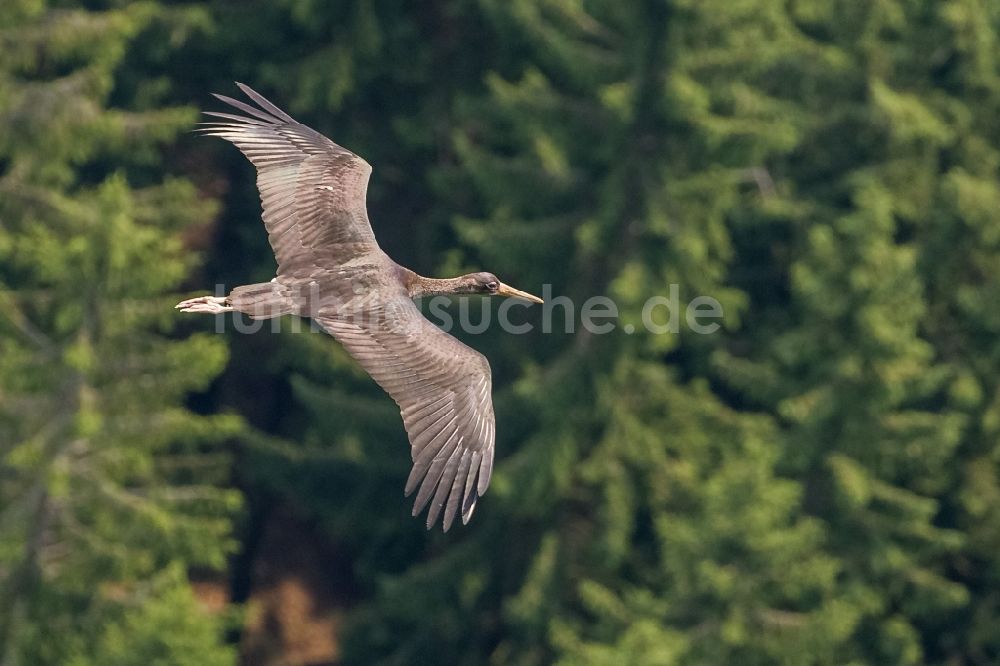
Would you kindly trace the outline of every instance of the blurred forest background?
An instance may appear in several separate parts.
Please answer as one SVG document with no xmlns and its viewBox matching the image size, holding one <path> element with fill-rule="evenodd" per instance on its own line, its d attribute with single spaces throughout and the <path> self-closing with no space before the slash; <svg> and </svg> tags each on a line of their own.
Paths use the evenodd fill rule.
<svg viewBox="0 0 1000 666">
<path fill-rule="evenodd" d="M 629 664 L 997 664 L 1000 656 L 1000 4 L 994 0 L 368 0 L 1 0 L 0 28 L 0 664 Z M 233 146 L 189 133 L 215 92 L 234 94 L 241 80 L 374 165 L 368 203 L 376 236 L 394 259 L 430 276 L 484 268 L 531 292 L 545 283 L 578 302 L 606 293 L 639 331 L 643 302 L 678 283 L 683 301 L 709 294 L 725 307 L 723 329 L 714 334 L 506 334 L 497 328 L 465 340 L 488 356 L 494 369 L 499 469 L 470 526 L 427 533 L 402 496 L 409 451 L 396 407 L 329 337 L 316 334 L 215 334 L 213 318 L 178 315 L 171 306 L 187 294 L 271 279 L 275 267 L 261 223 L 253 170 Z"/>
</svg>

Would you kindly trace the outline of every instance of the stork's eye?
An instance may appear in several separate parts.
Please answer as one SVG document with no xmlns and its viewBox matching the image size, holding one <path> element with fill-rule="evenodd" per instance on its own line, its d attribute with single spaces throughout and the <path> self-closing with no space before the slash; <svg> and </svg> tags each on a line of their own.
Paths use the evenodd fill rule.
<svg viewBox="0 0 1000 666">
<path fill-rule="evenodd" d="M 493 292 L 497 291 L 499 287 L 499 283 L 495 281 L 491 281 L 486 284 L 487 289 L 492 292 Z"/>
</svg>

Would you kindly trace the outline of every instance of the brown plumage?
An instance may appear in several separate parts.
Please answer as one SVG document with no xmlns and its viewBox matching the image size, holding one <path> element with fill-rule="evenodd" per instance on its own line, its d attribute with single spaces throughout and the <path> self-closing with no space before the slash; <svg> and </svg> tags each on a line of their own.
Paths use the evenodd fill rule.
<svg viewBox="0 0 1000 666">
<path fill-rule="evenodd" d="M 276 278 L 268 283 L 238 287 L 226 297 L 203 296 L 177 304 L 182 311 L 216 313 L 238 310 L 258 319 L 291 314 L 311 317 L 330 333 L 399 405 L 411 445 L 412 469 L 404 489 L 407 495 L 417 490 L 413 516 L 429 504 L 428 529 L 443 515 L 443 529 L 447 532 L 457 514 L 467 523 L 478 499 L 489 486 L 494 458 L 495 421 L 491 398 L 491 373 L 487 358 L 434 326 L 423 317 L 411 299 L 432 294 L 474 294 L 514 296 L 541 303 L 541 299 L 509 287 L 487 272 L 441 280 L 422 277 L 392 261 L 378 246 L 367 216 L 366 194 L 371 168 L 366 161 L 297 121 L 246 85 L 237 84 L 256 106 L 221 95 L 215 96 L 246 115 L 207 112 L 220 121 L 205 124 L 202 132 L 233 142 L 257 168 L 264 223 L 278 265 Z"/>
</svg>

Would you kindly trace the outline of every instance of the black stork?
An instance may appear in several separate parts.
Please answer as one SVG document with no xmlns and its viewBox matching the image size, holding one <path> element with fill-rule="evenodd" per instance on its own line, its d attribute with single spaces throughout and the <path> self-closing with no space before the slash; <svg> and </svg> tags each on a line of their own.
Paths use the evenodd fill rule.
<svg viewBox="0 0 1000 666">
<path fill-rule="evenodd" d="M 237 84 L 256 106 L 221 95 L 214 96 L 245 114 L 205 112 L 220 120 L 204 124 L 200 131 L 233 142 L 256 168 L 264 222 L 277 263 L 277 273 L 272 282 L 238 287 L 226 296 L 204 296 L 183 301 L 175 307 L 185 312 L 219 313 L 237 311 L 259 319 L 289 314 L 310 317 L 342 344 L 349 353 L 398 404 L 409 439 L 413 466 L 404 489 L 407 496 L 419 488 L 413 509 L 414 517 L 429 504 L 426 527 L 431 528 L 443 511 L 442 528 L 447 531 L 458 513 L 465 525 L 490 482 L 494 458 L 495 420 L 491 396 L 491 369 L 485 357 L 426 320 L 412 299 L 437 294 L 473 294 L 510 296 L 541 304 L 542 299 L 504 284 L 492 273 L 479 272 L 448 279 L 425 278 L 391 260 L 376 243 L 366 210 L 366 193 L 372 167 L 363 159 L 297 121 L 247 85 Z"/>
</svg>

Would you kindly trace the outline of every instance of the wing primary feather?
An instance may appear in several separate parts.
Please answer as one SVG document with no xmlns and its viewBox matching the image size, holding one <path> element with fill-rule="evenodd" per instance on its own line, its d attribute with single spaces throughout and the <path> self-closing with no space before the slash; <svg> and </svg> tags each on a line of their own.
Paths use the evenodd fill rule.
<svg viewBox="0 0 1000 666">
<path fill-rule="evenodd" d="M 427 412 L 411 422 L 411 428 L 414 433 L 414 446 L 418 446 L 420 440 L 422 435 L 432 429 L 443 418 L 450 414 L 453 406 L 451 401 L 446 400 L 435 407 L 433 411 Z"/>
<path fill-rule="evenodd" d="M 412 511 L 412 516 L 417 516 L 423 509 L 430 498 L 432 492 L 436 486 L 442 472 L 445 461 L 441 460 L 433 463 L 422 477 L 420 484 L 419 490 L 415 499 Z"/>
<path fill-rule="evenodd" d="M 278 119 L 266 113 L 243 102 L 221 94 L 211 93 L 219 100 L 236 108 L 269 124 L 275 124 Z"/>
<path fill-rule="evenodd" d="M 457 415 L 453 409 L 447 409 L 438 416 L 432 415 L 425 418 L 422 422 L 427 425 L 414 425 L 411 443 L 415 449 L 423 451 L 426 449 L 434 448 L 429 446 L 445 429 L 450 427 L 457 420 Z"/>
<path fill-rule="evenodd" d="M 493 448 L 491 447 L 483 452 L 483 458 L 480 464 L 477 491 L 480 496 L 484 494 L 488 487 L 491 479 L 493 460 Z"/>
<path fill-rule="evenodd" d="M 203 115 L 226 119 L 229 123 L 218 123 L 221 125 L 238 129 L 242 129 L 246 126 L 253 127 L 266 127 L 264 123 L 256 119 L 229 113 L 218 111 L 202 111 Z M 232 122 L 241 123 L 238 125 L 233 125 Z"/>
<path fill-rule="evenodd" d="M 466 474 L 466 481 L 463 496 L 463 504 L 462 513 L 464 516 L 467 511 L 467 506 L 475 493 L 476 489 L 476 479 L 479 472 L 479 467 L 483 454 L 479 451 L 474 451 L 472 455 L 469 469 Z M 474 497 L 471 501 L 474 503 Z"/>
<path fill-rule="evenodd" d="M 424 447 L 415 458 L 406 486 L 406 495 L 412 492 L 418 480 L 424 478 L 428 471 L 438 459 L 446 456 L 442 455 L 446 448 L 458 432 L 458 428 L 451 428 L 451 424 L 454 420 L 454 416 L 451 421 L 445 424 Z M 435 445 L 440 438 L 441 444 Z"/>
<path fill-rule="evenodd" d="M 479 495 L 474 488 L 473 492 L 467 497 L 463 506 L 462 519 L 463 525 L 467 525 L 473 514 Z"/>
<path fill-rule="evenodd" d="M 461 449 L 456 447 L 456 450 L 451 454 L 444 467 L 429 509 L 426 523 L 427 529 L 431 529 L 439 515 L 447 497 L 454 485 L 454 481 L 456 473 L 461 461 Z"/>
<path fill-rule="evenodd" d="M 414 516 L 420 513 L 425 507 L 442 476 L 446 464 L 455 448 L 463 440 L 455 430 L 451 435 L 439 458 L 435 458 L 430 468 L 424 477 L 414 505 Z"/>
<path fill-rule="evenodd" d="M 297 122 L 290 116 L 268 100 L 263 96 L 245 84 L 236 81 L 237 86 L 254 101 L 264 109 L 279 118 L 287 122 L 297 124 Z"/>
<path fill-rule="evenodd" d="M 459 465 L 454 477 L 443 519 L 443 531 L 446 532 L 450 529 L 460 504 L 462 504 L 464 499 L 462 489 L 472 461 L 473 453 L 467 449 L 463 451 Z"/>
<path fill-rule="evenodd" d="M 419 419 L 431 409 L 436 409 L 442 401 L 448 400 L 450 396 L 447 392 L 442 392 L 437 387 L 431 386 L 428 386 L 415 389 L 406 396 L 413 402 L 405 407 L 402 411 L 405 418 L 412 419 Z"/>
</svg>

